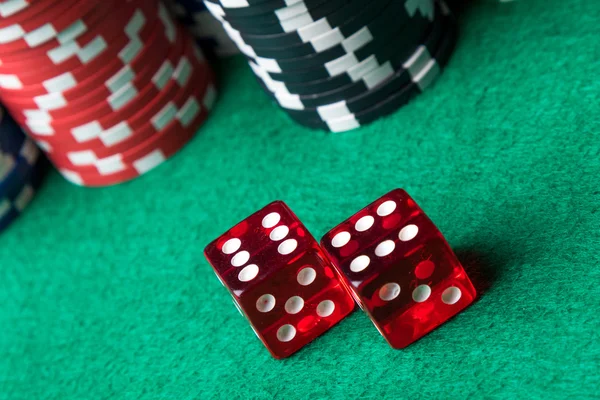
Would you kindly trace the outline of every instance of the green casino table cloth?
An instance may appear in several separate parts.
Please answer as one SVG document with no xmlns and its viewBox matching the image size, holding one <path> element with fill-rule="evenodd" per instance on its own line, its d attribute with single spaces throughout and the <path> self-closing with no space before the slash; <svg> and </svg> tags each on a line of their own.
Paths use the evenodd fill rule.
<svg viewBox="0 0 600 400">
<path fill-rule="evenodd" d="M 536 398 L 598 398 L 600 387 L 600 184 L 599 103 L 600 3 L 580 0 L 455 1 L 462 33 L 451 63 L 434 87 L 397 112 L 364 128 L 338 135 L 298 127 L 266 99 L 241 58 L 231 58 L 220 65 L 221 97 L 209 121 L 195 139 L 171 161 L 133 182 L 100 190 L 72 186 L 54 171 L 23 216 L 0 237 L 0 399 L 221 399 Z M 285 200 L 317 238 L 365 205 L 395 187 L 406 188 L 444 233 L 477 287 L 479 299 L 459 315 L 403 351 L 390 349 L 364 314 L 357 311 L 288 360 L 273 360 L 233 305 L 203 257 L 203 246 L 229 227 L 274 199 Z"/>
</svg>

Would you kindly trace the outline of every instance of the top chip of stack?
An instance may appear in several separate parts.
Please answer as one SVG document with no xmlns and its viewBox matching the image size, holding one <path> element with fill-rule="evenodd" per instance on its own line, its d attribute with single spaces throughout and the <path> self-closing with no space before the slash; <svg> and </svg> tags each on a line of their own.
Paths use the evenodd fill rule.
<svg viewBox="0 0 600 400">
<path fill-rule="evenodd" d="M 43 178 L 47 166 L 44 158 L 35 144 L 27 138 L 17 124 L 4 110 L 0 107 L 0 231 L 6 229 L 14 219 L 20 215 L 32 199 Z"/>
<path fill-rule="evenodd" d="M 137 177 L 158 165 L 175 153 L 194 135 L 206 117 L 215 97 L 213 74 L 190 34 L 175 23 L 166 8 L 157 0 L 10 0 L 0 5 L 0 98 L 14 118 L 47 154 L 49 158 L 65 177 L 76 184 L 88 186 L 102 186 L 115 184 Z"/>
<path fill-rule="evenodd" d="M 451 56 L 457 37 L 456 23 L 447 5 L 440 0 L 204 0 L 206 7 L 222 24 L 229 35 L 247 57 L 250 65 L 263 89 L 296 121 L 306 126 L 338 132 L 357 128 L 394 111 L 430 85 L 436 78 Z"/>
</svg>

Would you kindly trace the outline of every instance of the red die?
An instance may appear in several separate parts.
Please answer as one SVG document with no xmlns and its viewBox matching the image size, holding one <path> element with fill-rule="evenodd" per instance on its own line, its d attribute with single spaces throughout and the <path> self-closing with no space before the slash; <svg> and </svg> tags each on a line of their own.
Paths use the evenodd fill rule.
<svg viewBox="0 0 600 400">
<path fill-rule="evenodd" d="M 404 190 L 397 189 L 379 199 L 333 229 L 322 238 L 321 244 L 336 268 L 343 274 L 346 283 L 357 301 L 390 345 L 395 348 L 403 348 L 420 338 L 468 306 L 475 299 L 476 292 L 460 263 L 438 229 Z"/>
<path fill-rule="evenodd" d="M 276 201 L 245 219 L 206 247 L 205 255 L 221 281 L 229 290 L 234 300 L 250 322 L 256 334 L 275 358 L 286 358 L 326 331 L 350 313 L 354 307 L 354 302 L 337 273 L 325 256 L 315 240 L 291 210 L 282 201 Z"/>
</svg>

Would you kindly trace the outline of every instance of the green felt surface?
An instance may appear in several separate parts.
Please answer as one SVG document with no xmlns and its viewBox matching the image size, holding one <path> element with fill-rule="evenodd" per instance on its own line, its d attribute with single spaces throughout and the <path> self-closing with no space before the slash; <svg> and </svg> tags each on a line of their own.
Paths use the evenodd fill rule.
<svg viewBox="0 0 600 400">
<path fill-rule="evenodd" d="M 198 137 L 170 162 L 134 182 L 111 188 L 89 189 L 75 187 L 53 173 L 24 216 L 0 237 L 0 399 L 193 399 L 438 398 L 442 399 L 599 398 L 600 267 L 599 106 L 600 2 L 585 0 L 518 0 L 509 4 L 490 0 L 468 4 L 460 15 L 462 35 L 453 60 L 435 87 L 392 116 L 359 130 L 343 134 L 327 134 L 304 129 L 287 120 L 262 94 L 241 59 L 224 62 L 222 96 L 212 116 Z M 407 189 L 445 234 L 470 273 L 480 293 L 479 300 L 455 318 L 404 351 L 391 350 L 364 315 L 358 311 L 291 358 L 280 362 L 271 358 L 236 309 L 202 256 L 203 246 L 233 224 L 274 199 L 284 199 L 316 237 L 395 186 Z"/>
</svg>

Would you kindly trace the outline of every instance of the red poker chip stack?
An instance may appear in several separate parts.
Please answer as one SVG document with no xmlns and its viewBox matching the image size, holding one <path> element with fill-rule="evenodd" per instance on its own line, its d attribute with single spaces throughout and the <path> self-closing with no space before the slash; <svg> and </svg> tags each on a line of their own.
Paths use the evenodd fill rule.
<svg viewBox="0 0 600 400">
<path fill-rule="evenodd" d="M 9 0 L 0 3 L 0 99 L 15 119 L 38 144 L 66 179 L 83 186 L 103 186 L 117 184 L 141 175 L 160 164 L 184 146 L 194 135 L 207 117 L 216 96 L 213 74 L 191 36 L 174 22 L 160 0 Z"/>
</svg>

